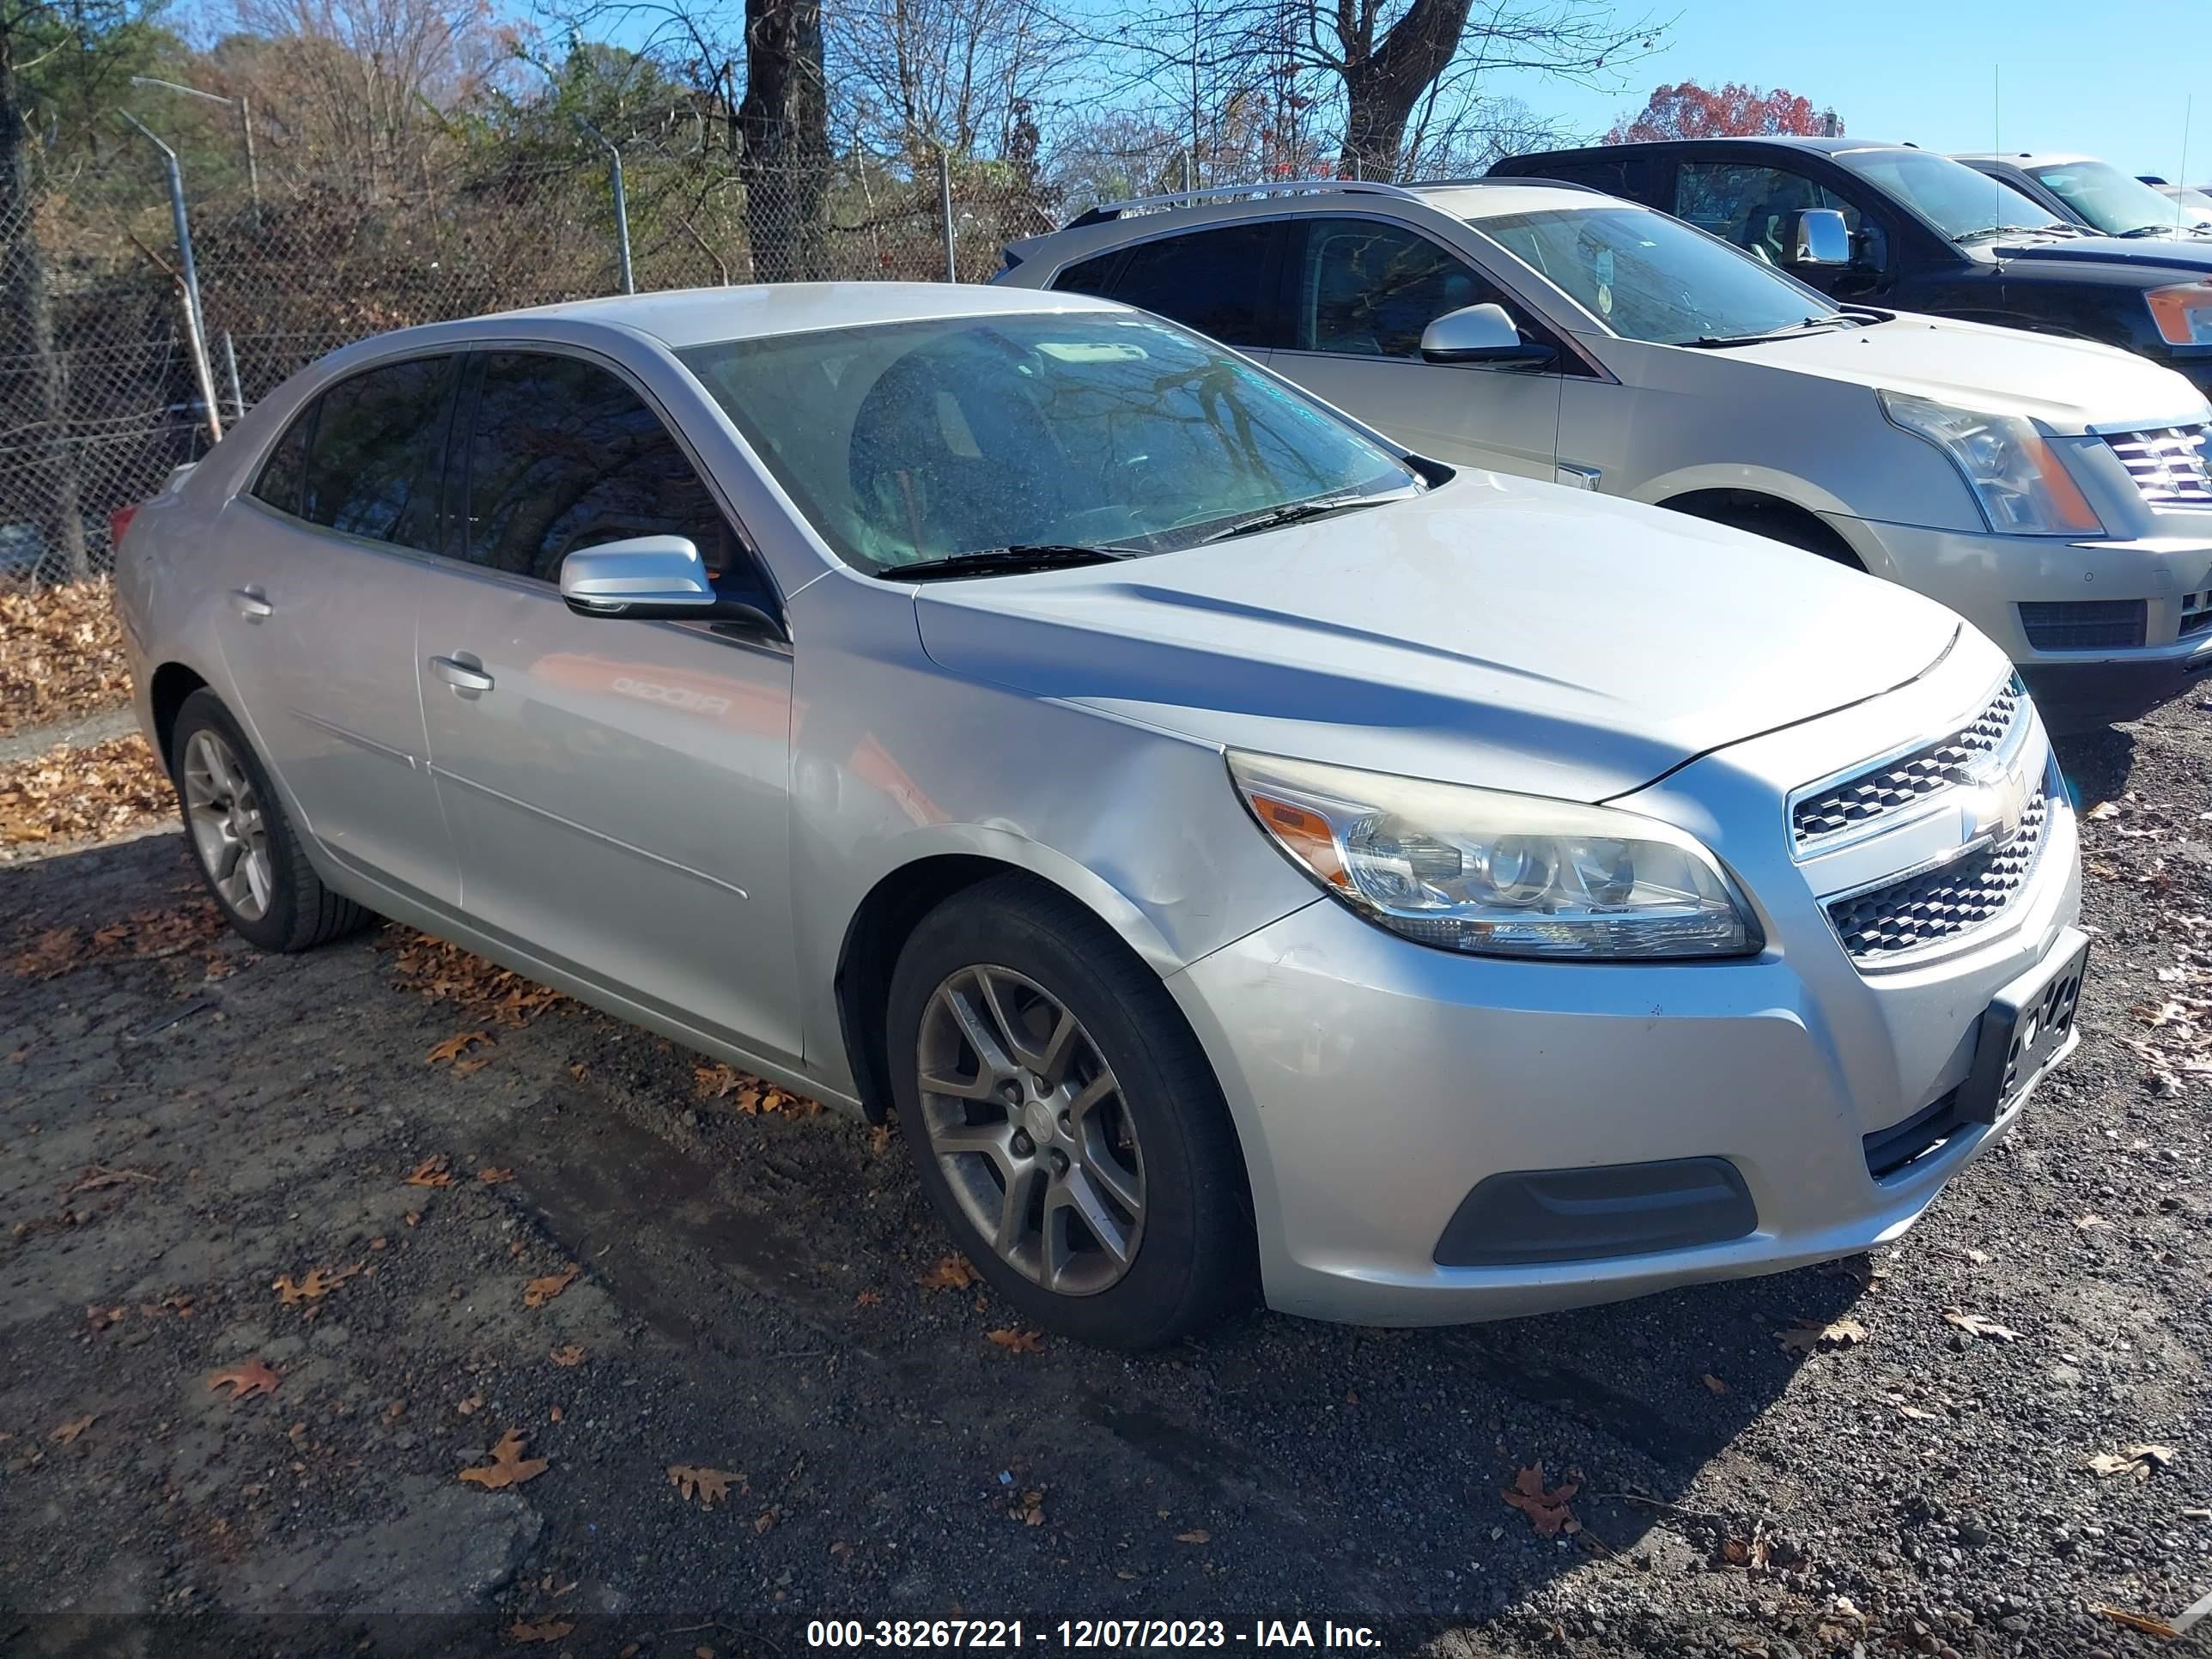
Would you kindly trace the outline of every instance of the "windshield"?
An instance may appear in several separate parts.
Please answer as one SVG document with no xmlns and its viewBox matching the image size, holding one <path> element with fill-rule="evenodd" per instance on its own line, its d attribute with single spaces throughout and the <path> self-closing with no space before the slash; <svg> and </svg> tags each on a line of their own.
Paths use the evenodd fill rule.
<svg viewBox="0 0 2212 1659">
<path fill-rule="evenodd" d="M 2180 204 L 2184 210 L 2185 218 L 2193 222 L 2212 224 L 2212 193 L 2191 187 L 2181 186 L 2161 187 L 2160 193 Z"/>
<path fill-rule="evenodd" d="M 1396 458 L 1322 408 L 1198 336 L 1155 319 L 1113 313 L 1005 315 L 878 325 L 706 344 L 678 354 L 718 401 L 822 538 L 847 562 L 875 573 L 997 548 L 1078 544 L 1141 554 L 1190 545 L 1221 526 L 1322 495 L 1380 494 L 1413 487 L 1415 477 Z"/>
<path fill-rule="evenodd" d="M 1836 152 L 1833 159 L 1914 209 L 1954 240 L 2001 229 L 2066 228 L 2051 213 L 2012 186 L 1944 156 L 1928 152 L 1899 149 Z"/>
<path fill-rule="evenodd" d="M 1833 313 L 1832 304 L 1761 262 L 1670 216 L 1621 203 L 1481 217 L 1473 223 L 1621 336 L 1653 343 L 1685 345 L 1705 338 L 1743 337 L 1784 330 Z"/>
<path fill-rule="evenodd" d="M 2051 164 L 2025 169 L 2094 228 L 2110 234 L 2124 234 L 2148 228 L 2169 230 L 2187 221 L 2186 215 L 2177 216 L 2175 203 L 2150 186 L 2103 161 L 2094 160 Z"/>
</svg>

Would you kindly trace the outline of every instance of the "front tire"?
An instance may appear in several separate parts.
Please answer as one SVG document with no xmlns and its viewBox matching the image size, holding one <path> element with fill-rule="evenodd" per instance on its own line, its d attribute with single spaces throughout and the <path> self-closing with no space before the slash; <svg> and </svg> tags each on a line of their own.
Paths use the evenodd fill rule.
<svg viewBox="0 0 2212 1659">
<path fill-rule="evenodd" d="M 212 896 L 231 928 L 263 950 L 286 952 L 304 951 L 358 929 L 371 920 L 370 912 L 325 888 L 313 870 L 262 764 L 235 719 L 212 690 L 200 689 L 185 699 L 172 731 L 169 764 L 192 854 Z"/>
<path fill-rule="evenodd" d="M 962 1248 L 1023 1320 L 1056 1333 L 1119 1349 L 1154 1347 L 1200 1329 L 1250 1294 L 1253 1235 L 1240 1152 L 1211 1066 L 1158 977 L 1088 910 L 1060 891 L 1024 877 L 1008 875 L 956 894 L 922 920 L 903 949 L 890 987 L 887 1048 L 902 1133 L 922 1187 Z"/>
</svg>

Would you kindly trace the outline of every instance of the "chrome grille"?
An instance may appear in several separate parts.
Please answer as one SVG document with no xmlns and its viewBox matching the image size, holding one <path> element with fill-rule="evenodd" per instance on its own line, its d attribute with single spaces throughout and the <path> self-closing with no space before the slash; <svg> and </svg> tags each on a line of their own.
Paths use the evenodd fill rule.
<svg viewBox="0 0 2212 1659">
<path fill-rule="evenodd" d="M 2022 811 L 2018 830 L 2002 844 L 1988 846 L 1937 867 L 1827 902 L 1826 911 L 1849 955 L 1858 964 L 1873 965 L 1953 939 L 1996 917 L 2027 884 L 2040 853 L 2050 817 L 2048 788 L 2039 785 Z"/>
<path fill-rule="evenodd" d="M 2198 425 L 2107 434 L 2106 440 L 2148 503 L 2163 506 L 2212 507 L 2212 459 L 2208 459 L 2207 441 L 2212 428 Z"/>
<path fill-rule="evenodd" d="M 1979 714 L 1965 727 L 1913 753 L 1816 790 L 1796 801 L 1791 811 L 1793 838 L 1800 848 L 1843 833 L 1866 826 L 1942 790 L 1968 781 L 1968 771 L 1978 760 L 2001 749 L 2017 724 L 2027 719 L 2027 693 L 2016 674 L 2002 684 Z"/>
</svg>

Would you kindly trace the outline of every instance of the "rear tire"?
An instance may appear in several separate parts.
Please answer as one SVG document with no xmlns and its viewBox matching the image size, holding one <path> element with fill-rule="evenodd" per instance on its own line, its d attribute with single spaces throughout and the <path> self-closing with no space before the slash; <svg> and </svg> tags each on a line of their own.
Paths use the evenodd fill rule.
<svg viewBox="0 0 2212 1659">
<path fill-rule="evenodd" d="M 328 890 L 315 873 L 264 769 L 236 720 L 212 691 L 203 688 L 185 697 L 173 727 L 168 765 L 178 791 L 187 839 L 210 895 L 233 930 L 263 950 L 289 953 L 304 951 L 358 930 L 374 918 L 362 906 Z"/>
<path fill-rule="evenodd" d="M 1202 1328 L 1251 1294 L 1253 1231 L 1241 1152 L 1212 1066 L 1158 976 L 1091 912 L 1061 892 L 1024 876 L 997 877 L 950 897 L 920 922 L 900 955 L 887 999 L 887 1054 L 902 1134 L 922 1187 L 962 1249 L 1021 1320 L 1060 1334 L 1122 1350 L 1155 1347 Z"/>
</svg>

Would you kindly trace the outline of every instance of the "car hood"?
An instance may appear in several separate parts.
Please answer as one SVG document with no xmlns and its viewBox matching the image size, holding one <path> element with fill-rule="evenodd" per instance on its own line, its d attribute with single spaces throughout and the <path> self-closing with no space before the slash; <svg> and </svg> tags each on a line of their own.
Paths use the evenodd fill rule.
<svg viewBox="0 0 2212 1659">
<path fill-rule="evenodd" d="M 2203 418 L 2204 397 L 2172 369 L 2111 346 L 1949 319 L 1901 313 L 1895 320 L 1863 328 L 1823 330 L 1713 352 L 1716 357 L 1748 361 L 1998 413 L 2024 414 L 2040 419 L 2057 434 L 2078 434 L 2091 427 L 2129 423 L 2134 429 L 2190 423 Z"/>
<path fill-rule="evenodd" d="M 1039 697 L 1072 702 L 1221 744 L 1595 802 L 1628 791 L 1711 749 L 1863 699 L 1917 678 L 1948 649 L 1962 624 L 1934 602 L 1790 548 L 1658 509 L 1470 470 L 1428 495 L 1183 551 L 1071 570 L 917 585 L 915 601 L 923 647 L 945 669 Z"/>
<path fill-rule="evenodd" d="M 2197 270 L 2212 269 L 2212 238 L 2183 237 L 2124 238 L 2094 235 L 2042 240 L 1996 243 L 1988 250 L 2001 261 L 2031 264 L 2056 263 L 2087 263 L 2158 266 Z"/>
</svg>

